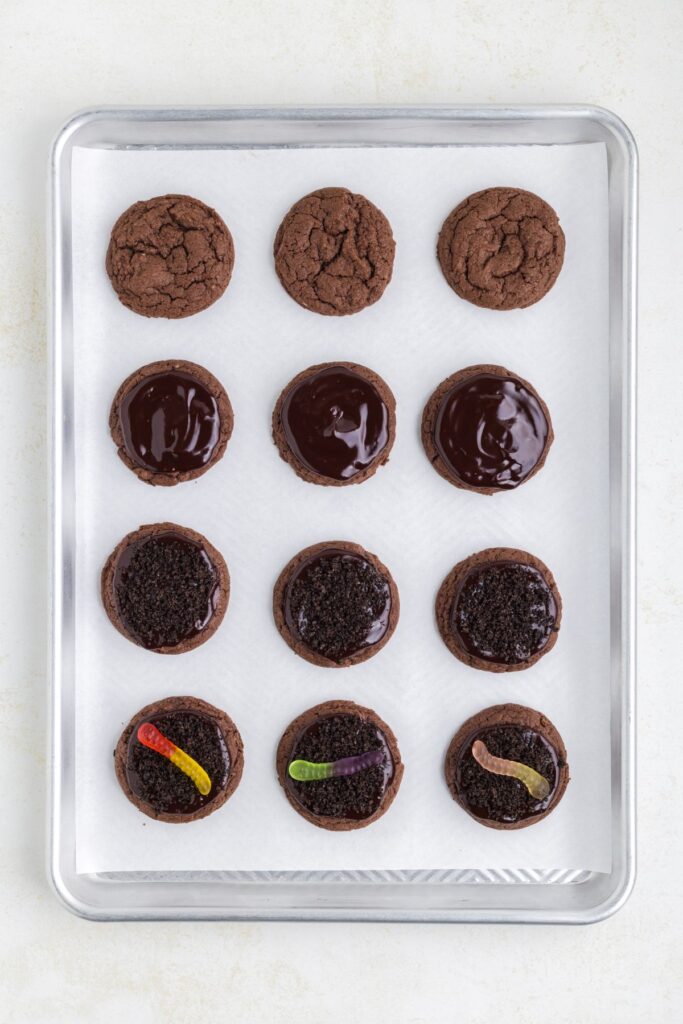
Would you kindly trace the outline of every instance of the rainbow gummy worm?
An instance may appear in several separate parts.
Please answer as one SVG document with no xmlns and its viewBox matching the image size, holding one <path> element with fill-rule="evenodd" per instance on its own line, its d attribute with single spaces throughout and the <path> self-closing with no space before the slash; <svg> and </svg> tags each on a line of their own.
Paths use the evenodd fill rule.
<svg viewBox="0 0 683 1024">
<path fill-rule="evenodd" d="M 542 775 L 532 768 L 519 762 L 499 758 L 491 754 L 484 743 L 480 740 L 475 740 L 472 746 L 472 756 L 484 769 L 494 774 L 512 777 L 522 782 L 532 797 L 540 801 L 545 799 L 550 791 L 550 784 Z"/>
<path fill-rule="evenodd" d="M 208 795 L 212 786 L 210 778 L 204 769 L 191 757 L 167 738 L 151 723 L 144 723 L 137 729 L 137 739 L 145 746 L 153 750 L 169 760 L 191 779 L 202 796 Z"/>
<path fill-rule="evenodd" d="M 288 765 L 288 772 L 291 778 L 300 782 L 312 781 L 353 775 L 367 768 L 377 766 L 384 762 L 384 751 L 380 749 L 367 752 L 363 754 L 344 758 L 333 762 L 315 763 L 303 760 L 295 760 Z"/>
</svg>

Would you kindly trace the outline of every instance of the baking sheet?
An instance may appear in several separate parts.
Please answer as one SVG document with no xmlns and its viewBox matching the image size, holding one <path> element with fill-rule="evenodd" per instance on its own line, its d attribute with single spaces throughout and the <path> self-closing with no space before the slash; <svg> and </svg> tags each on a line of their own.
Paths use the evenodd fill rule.
<svg viewBox="0 0 683 1024">
<path fill-rule="evenodd" d="M 608 505 L 607 172 L 603 144 L 549 147 L 474 147 L 295 150 L 143 151 L 74 150 L 73 229 L 76 492 L 76 868 L 82 872 L 140 870 L 499 868 L 575 868 L 606 871 L 610 865 Z M 430 469 L 418 439 L 422 404 L 440 379 L 472 362 L 500 362 L 533 382 L 550 406 L 557 438 L 542 474 L 514 493 L 489 498 L 455 490 Z M 199 529 L 224 552 L 234 583 L 228 615 L 215 637 L 197 651 L 167 659 L 135 647 L 113 630 L 99 602 L 101 565 L 121 536 L 141 523 L 167 519 Z M 314 829 L 290 809 L 274 777 L 274 750 L 284 726 L 306 707 L 336 696 L 373 706 L 394 727 L 407 768 L 391 812 L 367 830 L 339 835 Z M 111 753 L 121 729 L 140 706 L 165 695 L 194 693 L 228 710 L 245 740 L 245 775 L 229 805 L 206 820 L 178 829 L 142 817 L 122 796 L 113 774 Z M 137 199 L 169 191 L 193 193 L 221 211 L 235 238 L 236 270 L 226 295 L 205 313 L 177 322 L 146 320 L 120 306 L 102 268 L 109 231 L 119 213 Z M 555 650 L 528 671 L 496 678 L 461 665 L 445 650 L 433 621 L 433 600 L 440 581 L 456 560 L 491 544 L 527 548 L 550 564 L 564 598 L 563 624 Z M 371 661 L 347 670 L 322 670 L 297 659 L 275 632 L 270 607 L 272 586 L 283 564 L 301 547 L 326 539 L 353 539 L 377 553 L 391 569 L 401 594 L 402 617 L 391 643 Z M 446 214 L 464 195 L 492 184 L 518 185 L 541 193 L 557 210 L 567 237 L 566 263 L 552 293 L 529 310 L 495 313 L 462 303 L 446 286 L 434 257 L 435 236 Z M 385 377 L 398 401 L 398 435 L 390 463 L 368 482 L 342 491 L 306 486 L 279 458 L 269 436 L 270 412 L 282 385 L 308 364 L 339 359 L 365 362 Z M 365 193 L 384 210 L 394 229 L 398 250 L 393 280 L 379 304 L 350 318 L 324 318 L 301 309 L 282 291 L 272 266 L 272 238 L 284 212 L 306 191 L 336 182 Z M 235 430 L 225 459 L 201 480 L 169 490 L 142 485 L 118 460 L 106 429 L 109 403 L 122 378 L 142 363 L 175 356 L 203 363 L 225 383 L 235 410 Z M 481 828 L 451 801 L 440 770 L 448 740 L 466 717 L 490 703 L 521 702 L 544 711 L 563 732 L 573 780 L 557 811 L 531 829 L 504 834 Z"/>
</svg>

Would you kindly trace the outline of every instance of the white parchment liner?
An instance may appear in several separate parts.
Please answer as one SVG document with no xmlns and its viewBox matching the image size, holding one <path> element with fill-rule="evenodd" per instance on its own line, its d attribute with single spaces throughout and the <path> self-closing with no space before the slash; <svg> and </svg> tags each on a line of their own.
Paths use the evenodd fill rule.
<svg viewBox="0 0 683 1024">
<path fill-rule="evenodd" d="M 77 525 L 76 560 L 76 812 L 78 871 L 237 869 L 564 868 L 609 869 L 610 750 L 609 738 L 607 166 L 603 144 L 563 146 L 187 151 L 74 150 L 73 215 Z M 550 406 L 557 440 L 540 475 L 513 493 L 487 497 L 454 489 L 431 469 L 418 440 L 421 410 L 435 384 L 464 365 L 500 362 L 532 382 Z M 161 657 L 134 646 L 113 630 L 100 603 L 99 578 L 102 564 L 119 539 L 138 524 L 172 520 L 202 531 L 227 557 L 233 592 L 225 622 L 206 646 L 179 657 Z M 281 731 L 305 707 L 337 696 L 369 705 L 392 725 L 407 769 L 391 812 L 367 830 L 339 834 L 315 829 L 292 811 L 275 780 L 274 753 Z M 189 693 L 225 708 L 240 728 L 245 744 L 245 773 L 240 787 L 223 810 L 185 827 L 157 823 L 140 814 L 123 796 L 114 777 L 112 752 L 121 730 L 139 707 L 161 697 Z M 144 319 L 119 305 L 103 268 L 111 224 L 131 202 L 168 192 L 193 194 L 219 210 L 233 233 L 237 258 L 230 289 L 210 310 L 181 321 Z M 401 619 L 393 639 L 378 656 L 350 670 L 321 670 L 296 657 L 278 636 L 271 615 L 272 586 L 282 566 L 301 547 L 327 539 L 350 539 L 377 553 L 392 571 L 401 593 Z M 496 676 L 463 666 L 450 655 L 436 631 L 432 604 L 440 582 L 455 562 L 481 548 L 500 545 L 527 548 L 552 567 L 564 600 L 563 624 L 556 648 L 529 671 Z M 390 463 L 362 486 L 340 489 L 306 485 L 280 460 L 270 438 L 271 409 L 284 383 L 309 364 L 332 360 L 365 362 L 385 378 L 397 397 L 398 433 Z M 565 266 L 552 292 L 530 309 L 502 313 L 479 309 L 459 299 L 446 285 L 435 258 L 436 237 L 444 217 L 467 194 L 490 185 L 513 185 L 536 191 L 558 211 L 567 241 Z M 235 412 L 235 430 L 224 460 L 199 481 L 169 489 L 147 487 L 119 462 L 106 427 L 111 398 L 123 378 L 143 363 L 176 356 L 205 364 L 227 387 Z M 441 766 L 448 741 L 465 718 L 487 705 L 507 701 L 527 704 L 546 713 L 561 731 L 568 750 L 572 780 L 559 809 L 533 828 L 501 833 L 480 826 L 450 800 Z M 366 195 L 386 213 L 398 243 L 393 280 L 378 304 L 352 317 L 327 318 L 300 309 L 281 288 L 273 269 L 272 240 L 282 217 L 294 201 L 313 188 L 341 184 Z"/>
</svg>

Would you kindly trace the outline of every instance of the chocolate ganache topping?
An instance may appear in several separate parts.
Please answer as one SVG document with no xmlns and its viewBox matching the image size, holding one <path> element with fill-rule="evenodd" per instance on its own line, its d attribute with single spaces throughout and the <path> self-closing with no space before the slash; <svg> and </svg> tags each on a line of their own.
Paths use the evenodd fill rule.
<svg viewBox="0 0 683 1024">
<path fill-rule="evenodd" d="M 306 378 L 288 392 L 282 405 L 281 420 L 286 440 L 294 454 L 306 468 L 315 473 L 335 480 L 348 481 L 370 466 L 381 455 L 389 440 L 389 419 L 387 406 L 377 390 L 370 381 L 347 367 L 329 366 Z"/>
<path fill-rule="evenodd" d="M 543 455 L 548 436 L 548 423 L 542 407 L 536 395 L 515 378 L 482 373 L 467 378 L 454 386 L 441 401 L 435 425 L 434 442 L 439 454 L 457 477 L 470 486 L 503 489 L 514 489 L 530 475 Z"/>
<path fill-rule="evenodd" d="M 159 473 L 186 473 L 202 468 L 210 461 L 220 437 L 220 417 L 217 400 L 207 388 L 188 372 L 175 369 L 162 372 L 145 377 L 122 398 L 119 414 L 126 452 L 135 465 Z"/>
</svg>

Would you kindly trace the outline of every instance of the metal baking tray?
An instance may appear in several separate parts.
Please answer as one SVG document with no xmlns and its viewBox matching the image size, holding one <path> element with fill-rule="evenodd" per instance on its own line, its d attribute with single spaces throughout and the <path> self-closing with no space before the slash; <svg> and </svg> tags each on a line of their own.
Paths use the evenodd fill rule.
<svg viewBox="0 0 683 1024">
<path fill-rule="evenodd" d="M 627 127 L 612 113 L 596 107 L 434 107 L 276 108 L 101 108 L 77 113 L 61 128 L 52 147 L 49 167 L 50 217 L 51 488 L 50 493 L 51 610 L 50 633 L 51 666 L 50 792 L 48 874 L 55 893 L 76 915 L 95 920 L 178 919 L 379 920 L 383 921 L 592 923 L 613 914 L 627 899 L 635 879 L 635 490 L 635 378 L 637 147 Z M 73 147 L 178 149 L 269 146 L 274 147 L 562 144 L 603 141 L 608 153 L 610 373 L 610 422 L 611 810 L 612 864 L 611 872 L 484 870 L 474 865 L 468 870 L 413 871 L 149 872 L 79 874 L 76 870 L 74 728 L 74 565 L 78 543 L 75 531 L 71 228 L 71 160 Z"/>
</svg>

